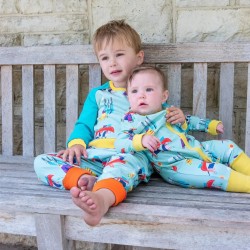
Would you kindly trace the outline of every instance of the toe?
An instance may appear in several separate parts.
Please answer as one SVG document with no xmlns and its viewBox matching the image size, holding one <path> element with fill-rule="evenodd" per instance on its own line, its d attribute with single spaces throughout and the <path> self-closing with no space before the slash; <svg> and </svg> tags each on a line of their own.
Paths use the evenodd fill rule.
<svg viewBox="0 0 250 250">
<path fill-rule="evenodd" d="M 83 176 L 83 177 L 80 178 L 78 182 L 78 186 L 82 189 L 82 188 L 86 188 L 89 182 L 88 178 L 87 178 Z"/>
<path fill-rule="evenodd" d="M 72 187 L 70 190 L 71 195 L 75 198 L 79 197 L 80 191 L 80 189 L 76 187 Z"/>
</svg>

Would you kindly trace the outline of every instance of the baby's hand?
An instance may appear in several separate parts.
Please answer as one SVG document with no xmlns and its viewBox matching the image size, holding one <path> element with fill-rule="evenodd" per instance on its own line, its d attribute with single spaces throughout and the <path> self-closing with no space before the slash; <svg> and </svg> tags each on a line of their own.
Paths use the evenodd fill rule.
<svg viewBox="0 0 250 250">
<path fill-rule="evenodd" d="M 224 126 L 222 122 L 221 122 L 217 125 L 216 130 L 218 134 L 223 134 L 224 132 Z"/>
<path fill-rule="evenodd" d="M 153 152 L 158 149 L 158 148 L 160 144 L 160 140 L 156 137 L 152 135 L 144 134 L 146 135 L 143 135 L 142 139 L 142 143 L 143 147 L 147 148 L 150 152 Z"/>
<path fill-rule="evenodd" d="M 87 152 L 84 146 L 77 144 L 78 145 L 73 145 L 73 146 L 64 150 L 59 151 L 57 154 L 57 156 L 62 156 L 63 160 L 63 161 L 67 161 L 71 164 L 73 165 L 73 160 L 76 156 L 77 164 L 80 165 L 82 154 L 86 159 L 87 155 Z"/>
<path fill-rule="evenodd" d="M 172 124 L 176 124 L 179 123 L 183 124 L 185 121 L 185 116 L 181 109 L 180 109 L 176 107 L 169 107 L 171 108 L 167 108 L 168 113 L 167 113 L 166 117 L 167 121 L 168 122 Z"/>
</svg>

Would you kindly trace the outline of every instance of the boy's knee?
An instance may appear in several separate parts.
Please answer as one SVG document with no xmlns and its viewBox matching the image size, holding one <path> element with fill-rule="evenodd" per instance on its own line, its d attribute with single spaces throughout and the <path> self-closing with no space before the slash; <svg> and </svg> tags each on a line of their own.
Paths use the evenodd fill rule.
<svg viewBox="0 0 250 250">
<path fill-rule="evenodd" d="M 42 154 L 37 156 L 36 156 L 34 160 L 34 165 L 38 164 L 36 163 L 39 162 L 43 159 L 43 158 L 45 155 L 46 154 Z"/>
<path fill-rule="evenodd" d="M 34 160 L 34 169 L 37 174 L 39 172 L 39 168 L 40 170 L 44 164 L 44 159 L 45 159 L 47 155 L 46 154 L 43 154 L 36 156 Z"/>
<path fill-rule="evenodd" d="M 37 163 L 41 161 L 41 155 L 39 155 L 35 157 L 34 162 L 34 168 L 36 168 L 39 164 Z"/>
</svg>

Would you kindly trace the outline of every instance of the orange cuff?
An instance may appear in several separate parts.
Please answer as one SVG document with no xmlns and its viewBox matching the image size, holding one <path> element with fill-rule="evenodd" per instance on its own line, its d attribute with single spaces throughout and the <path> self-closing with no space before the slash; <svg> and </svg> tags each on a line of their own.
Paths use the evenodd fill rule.
<svg viewBox="0 0 250 250">
<path fill-rule="evenodd" d="M 78 168 L 80 167 L 73 167 L 69 169 L 65 176 L 63 180 L 63 185 L 66 190 L 70 190 L 73 187 L 77 187 L 78 185 L 78 181 L 81 176 L 85 174 L 90 175 L 92 174 L 88 171 L 84 169 Z"/>
<path fill-rule="evenodd" d="M 97 190 L 105 188 L 108 189 L 114 193 L 115 197 L 115 203 L 112 205 L 114 206 L 118 205 L 121 202 L 126 198 L 127 193 L 125 189 L 122 184 L 118 181 L 114 179 L 110 178 L 111 179 L 104 179 L 97 182 L 96 183 L 94 186 L 92 191 L 97 191 Z"/>
</svg>

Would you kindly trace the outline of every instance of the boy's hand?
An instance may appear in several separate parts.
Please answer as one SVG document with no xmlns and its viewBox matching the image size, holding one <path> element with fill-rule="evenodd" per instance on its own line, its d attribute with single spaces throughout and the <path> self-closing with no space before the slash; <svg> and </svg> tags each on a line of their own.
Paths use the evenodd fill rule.
<svg viewBox="0 0 250 250">
<path fill-rule="evenodd" d="M 168 123 L 173 124 L 181 123 L 182 125 L 185 121 L 185 116 L 181 109 L 180 109 L 176 107 L 169 107 L 171 108 L 167 108 L 168 114 L 167 112 L 166 118 Z"/>
<path fill-rule="evenodd" d="M 160 144 L 160 140 L 156 137 L 152 135 L 144 134 L 146 135 L 143 135 L 142 139 L 142 143 L 143 147 L 147 148 L 149 151 L 153 153 L 156 149 L 157 150 Z"/>
<path fill-rule="evenodd" d="M 220 122 L 217 126 L 216 128 L 216 132 L 219 134 L 223 134 L 224 132 L 224 127 L 223 123 Z"/>
<path fill-rule="evenodd" d="M 57 154 L 57 156 L 62 156 L 63 160 L 64 161 L 68 161 L 71 165 L 75 164 L 73 163 L 74 157 L 76 157 L 77 163 L 77 165 L 80 165 L 82 154 L 86 159 L 87 155 L 87 152 L 84 146 L 77 144 L 78 145 L 73 145 L 73 146 L 64 150 L 59 151 Z"/>
</svg>

